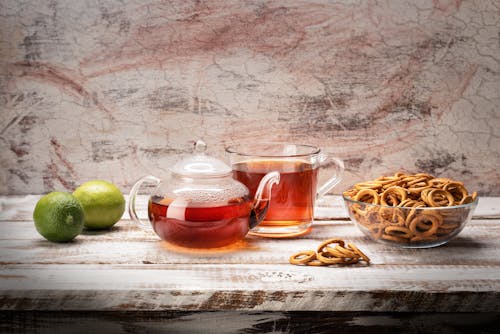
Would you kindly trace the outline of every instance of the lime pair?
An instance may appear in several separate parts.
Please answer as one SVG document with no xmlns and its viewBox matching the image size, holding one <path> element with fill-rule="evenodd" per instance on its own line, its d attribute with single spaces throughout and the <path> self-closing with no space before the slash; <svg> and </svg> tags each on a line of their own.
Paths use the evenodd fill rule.
<svg viewBox="0 0 500 334">
<path fill-rule="evenodd" d="M 34 210 L 33 215 L 35 226 L 38 232 L 49 241 L 60 242 L 65 242 L 71 240 L 81 233 L 84 227 L 91 229 L 102 229 L 109 228 L 119 221 L 125 209 L 125 200 L 123 195 L 119 189 L 113 184 L 106 181 L 96 180 L 87 182 L 78 187 L 72 194 L 64 192 L 52 192 L 42 197 L 37 203 Z"/>
</svg>

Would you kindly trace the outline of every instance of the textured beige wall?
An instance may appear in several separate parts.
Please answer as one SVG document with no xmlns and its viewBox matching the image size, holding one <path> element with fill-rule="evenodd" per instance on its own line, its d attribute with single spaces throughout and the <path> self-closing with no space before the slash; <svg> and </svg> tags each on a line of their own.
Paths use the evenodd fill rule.
<svg viewBox="0 0 500 334">
<path fill-rule="evenodd" d="M 34 1 L 0 0 L 0 194 L 42 193 L 52 190 L 71 190 L 85 180 L 101 178 L 116 182 L 126 193 L 137 178 L 145 174 L 163 175 L 171 163 L 190 150 L 192 141 L 202 137 L 208 144 L 210 153 L 220 156 L 228 143 L 261 139 L 313 143 L 345 160 L 347 169 L 344 181 L 333 192 L 338 193 L 351 183 L 402 169 L 429 172 L 462 180 L 472 189 L 483 195 L 500 195 L 500 3 L 494 0 L 460 1 L 187 1 Z"/>
</svg>

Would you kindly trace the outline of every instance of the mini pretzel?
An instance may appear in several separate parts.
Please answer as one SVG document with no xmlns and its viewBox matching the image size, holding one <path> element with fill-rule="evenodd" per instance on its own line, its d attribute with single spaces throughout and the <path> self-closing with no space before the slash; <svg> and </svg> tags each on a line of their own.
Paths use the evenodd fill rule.
<svg viewBox="0 0 500 334">
<path fill-rule="evenodd" d="M 317 259 L 314 259 L 314 260 L 307 262 L 306 265 L 311 266 L 324 266 L 329 265 Z"/>
<path fill-rule="evenodd" d="M 450 182 L 443 187 L 443 190 L 448 191 L 450 192 L 453 197 L 455 202 L 459 202 L 468 195 L 468 193 L 466 189 L 463 184 L 464 183 L 458 182 Z"/>
<path fill-rule="evenodd" d="M 447 222 L 449 223 L 444 223 L 439 226 L 439 229 L 447 230 L 449 229 L 453 230 L 459 227 L 460 224 L 459 223 Z"/>
<path fill-rule="evenodd" d="M 415 216 L 423 212 L 424 210 L 425 209 L 421 209 L 426 205 L 422 204 L 420 204 L 413 207 L 412 208 L 407 215 L 405 221 L 405 226 L 409 226 L 411 221 L 412 221 Z M 427 209 L 426 213 L 429 214 L 436 214 L 432 211 L 428 211 Z"/>
<path fill-rule="evenodd" d="M 356 185 L 356 189 L 358 189 L 358 190 L 367 188 L 372 189 L 377 189 L 383 186 L 378 182 L 362 182 L 364 183 L 359 183 Z"/>
<path fill-rule="evenodd" d="M 338 244 L 343 247 L 344 245 L 344 241 L 339 239 L 332 238 L 324 241 L 318 246 L 318 248 L 317 252 L 319 253 L 323 252 L 325 247 L 331 244 L 335 244 L 334 243 Z"/>
<path fill-rule="evenodd" d="M 443 188 L 447 183 L 451 182 L 451 180 L 446 178 L 434 178 L 430 180 L 427 183 L 433 187 L 439 188 Z"/>
<path fill-rule="evenodd" d="M 363 216 L 367 214 L 368 212 L 368 208 L 362 208 L 362 205 L 358 204 L 354 204 L 352 208 L 353 211 Z"/>
<path fill-rule="evenodd" d="M 336 249 L 338 245 L 334 248 L 328 246 L 324 247 L 326 253 L 332 256 L 340 258 L 345 257 L 345 254 L 340 251 Z"/>
<path fill-rule="evenodd" d="M 301 264 L 305 264 L 315 259 L 316 259 L 316 254 L 315 252 L 310 250 L 305 250 L 307 251 L 301 251 L 290 256 L 289 261 L 290 263 L 298 265 Z"/>
<path fill-rule="evenodd" d="M 439 220 L 436 216 L 432 215 L 424 214 L 417 216 L 410 222 L 409 228 L 412 233 L 417 236 L 423 237 L 427 237 L 432 235 L 435 234 L 439 226 L 440 221 Z M 426 230 L 422 232 L 418 228 L 419 223 L 422 223 L 429 222 L 432 224 L 431 227 Z"/>
<path fill-rule="evenodd" d="M 348 243 L 348 247 L 351 248 L 351 249 L 368 263 L 370 263 L 370 258 L 363 253 L 359 248 L 352 243 Z"/>
<path fill-rule="evenodd" d="M 425 202 L 409 198 L 407 198 L 407 199 L 399 203 L 401 204 L 397 205 L 400 207 L 412 207 L 425 206 Z"/>
<path fill-rule="evenodd" d="M 382 186 L 384 185 L 391 184 L 395 182 L 400 181 L 400 180 L 398 177 L 394 176 L 382 176 L 378 178 L 375 181 L 376 184 L 381 184 Z"/>
<path fill-rule="evenodd" d="M 369 228 L 368 229 L 375 238 L 378 239 L 382 236 L 384 232 L 384 227 L 386 226 L 371 225 L 367 227 Z"/>
<path fill-rule="evenodd" d="M 353 199 L 359 201 L 375 204 L 379 204 L 379 198 L 378 194 L 375 190 L 368 188 L 363 188 L 355 195 Z"/>
<path fill-rule="evenodd" d="M 401 210 L 394 208 L 381 207 L 378 212 L 379 212 L 379 216 L 380 220 L 387 224 L 392 225 L 396 225 L 403 226 L 405 222 L 405 218 L 404 214 Z"/>
<path fill-rule="evenodd" d="M 424 198 L 424 201 L 433 207 L 449 206 L 453 205 L 454 201 L 454 199 L 451 193 L 445 190 L 441 189 L 432 189 L 425 193 L 428 195 Z"/>
<path fill-rule="evenodd" d="M 396 206 L 407 198 L 407 194 L 406 190 L 401 187 L 397 186 L 393 186 L 391 187 L 386 189 L 380 196 L 380 202 L 382 205 L 391 206 Z"/>
<path fill-rule="evenodd" d="M 360 257 L 355 257 L 353 258 L 343 258 L 343 262 L 342 264 L 346 265 L 358 263 Z"/>
<path fill-rule="evenodd" d="M 358 262 L 359 260 L 359 256 L 352 257 L 338 256 L 340 257 L 333 256 L 332 257 L 330 253 L 324 252 L 320 252 L 322 253 L 317 253 L 317 259 L 323 263 L 327 265 L 338 264 L 353 264 Z"/>
<path fill-rule="evenodd" d="M 477 194 L 478 193 L 474 192 L 472 194 L 465 197 L 461 200 L 459 204 L 461 205 L 464 204 L 472 203 L 477 198 Z"/>
<path fill-rule="evenodd" d="M 337 245 L 335 248 L 336 252 L 337 251 L 344 256 L 343 257 L 351 258 L 360 257 L 356 252 L 348 248 L 340 247 L 342 246 Z"/>
<path fill-rule="evenodd" d="M 384 231 L 388 234 L 394 236 L 407 239 L 411 238 L 412 234 L 412 233 L 408 227 L 400 226 L 387 226 Z"/>
<path fill-rule="evenodd" d="M 407 186 L 412 187 L 419 186 L 423 186 L 423 185 L 427 186 L 428 177 L 424 176 L 417 176 L 413 177 L 408 177 L 402 180 L 406 181 Z"/>
<path fill-rule="evenodd" d="M 407 191 L 411 194 L 420 195 L 422 192 L 423 191 L 430 188 L 427 184 L 422 184 L 424 183 L 416 185 L 415 185 L 408 188 L 407 187 Z"/>
<path fill-rule="evenodd" d="M 401 237 L 387 234 L 383 234 L 381 237 L 382 239 L 390 241 L 393 241 L 397 243 L 407 243 L 409 239 Z"/>
<path fill-rule="evenodd" d="M 344 262 L 343 258 L 335 257 L 330 257 L 326 256 L 326 254 L 322 252 L 318 252 L 316 255 L 317 259 L 323 263 L 328 264 L 340 264 Z"/>
</svg>

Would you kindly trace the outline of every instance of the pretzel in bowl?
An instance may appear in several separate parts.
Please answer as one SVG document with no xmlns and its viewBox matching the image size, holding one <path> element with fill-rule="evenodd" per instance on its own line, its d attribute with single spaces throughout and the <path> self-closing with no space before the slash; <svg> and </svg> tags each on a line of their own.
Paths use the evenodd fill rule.
<svg viewBox="0 0 500 334">
<path fill-rule="evenodd" d="M 344 197 L 362 203 L 354 203 L 348 206 L 350 213 L 373 238 L 401 244 L 414 244 L 431 243 L 458 233 L 463 227 L 461 223 L 465 220 L 471 210 L 463 205 L 477 201 L 477 192 L 469 193 L 463 183 L 449 178 L 437 178 L 430 174 L 423 173 L 411 174 L 399 172 L 389 176 L 382 176 L 374 180 L 358 183 L 343 193 Z"/>
</svg>

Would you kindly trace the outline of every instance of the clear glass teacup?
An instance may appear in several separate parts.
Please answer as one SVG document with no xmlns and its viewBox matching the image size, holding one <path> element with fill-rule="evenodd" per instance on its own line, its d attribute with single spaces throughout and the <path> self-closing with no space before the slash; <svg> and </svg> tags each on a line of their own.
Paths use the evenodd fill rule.
<svg viewBox="0 0 500 334">
<path fill-rule="evenodd" d="M 253 196 L 261 179 L 270 171 L 278 171 L 280 175 L 280 183 L 274 187 L 269 206 L 264 221 L 249 233 L 258 236 L 279 238 L 299 236 L 310 232 L 314 218 L 314 208 L 316 200 L 326 194 L 341 181 L 344 165 L 341 159 L 329 157 L 316 146 L 290 143 L 253 143 L 230 146 L 226 150 L 233 173 L 233 177 L 248 187 Z M 318 178 L 319 170 L 326 166 L 334 171 L 332 175 L 323 185 L 318 187 Z"/>
</svg>

